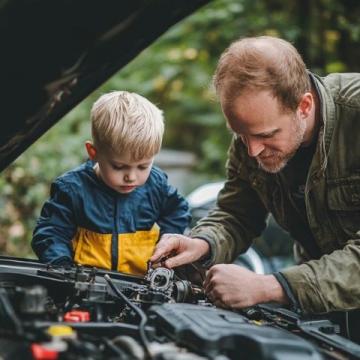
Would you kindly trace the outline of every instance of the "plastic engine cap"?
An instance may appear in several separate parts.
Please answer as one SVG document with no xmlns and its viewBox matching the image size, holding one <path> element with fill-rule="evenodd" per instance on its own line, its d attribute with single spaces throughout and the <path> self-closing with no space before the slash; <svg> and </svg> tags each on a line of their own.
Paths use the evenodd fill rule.
<svg viewBox="0 0 360 360">
<path fill-rule="evenodd" d="M 53 325 L 48 328 L 47 331 L 48 334 L 54 337 L 72 337 L 75 335 L 75 331 L 69 326 L 61 325 Z"/>
<path fill-rule="evenodd" d="M 65 313 L 64 317 L 64 321 L 69 322 L 86 322 L 90 321 L 90 313 L 87 311 L 74 310 L 66 313 Z"/>
<path fill-rule="evenodd" d="M 39 344 L 35 343 L 31 345 L 31 349 L 34 360 L 57 360 L 59 356 L 59 352 L 55 350 L 49 349 Z"/>
</svg>

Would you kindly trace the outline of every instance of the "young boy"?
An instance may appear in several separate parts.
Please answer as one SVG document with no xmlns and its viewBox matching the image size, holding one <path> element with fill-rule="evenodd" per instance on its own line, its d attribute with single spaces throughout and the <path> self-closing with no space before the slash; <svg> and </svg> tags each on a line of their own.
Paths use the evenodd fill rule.
<svg viewBox="0 0 360 360">
<path fill-rule="evenodd" d="M 162 111 L 142 96 L 124 91 L 114 91 L 100 97 L 94 104 L 91 111 L 92 133 L 93 142 L 87 141 L 85 145 L 90 160 L 56 179 L 52 184 L 50 197 L 45 203 L 33 234 L 32 248 L 42 262 L 60 265 L 81 264 L 135 274 L 145 274 L 146 265 L 160 236 L 165 233 L 183 233 L 190 219 L 187 203 L 167 181 L 167 176 L 158 168 L 153 166 L 154 157 L 160 150 L 164 128 Z"/>
</svg>

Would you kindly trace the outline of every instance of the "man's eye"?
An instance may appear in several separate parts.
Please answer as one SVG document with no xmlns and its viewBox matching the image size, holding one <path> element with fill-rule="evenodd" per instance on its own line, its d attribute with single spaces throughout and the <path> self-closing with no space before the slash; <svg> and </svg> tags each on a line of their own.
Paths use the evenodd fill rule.
<svg viewBox="0 0 360 360">
<path fill-rule="evenodd" d="M 262 134 L 264 135 L 259 135 L 260 138 L 269 139 L 267 138 L 271 138 L 275 135 L 273 134 Z"/>
</svg>

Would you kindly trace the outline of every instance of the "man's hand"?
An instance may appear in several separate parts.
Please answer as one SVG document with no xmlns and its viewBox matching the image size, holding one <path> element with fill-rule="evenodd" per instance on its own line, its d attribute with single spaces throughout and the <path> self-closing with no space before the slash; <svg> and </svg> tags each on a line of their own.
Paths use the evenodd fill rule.
<svg viewBox="0 0 360 360">
<path fill-rule="evenodd" d="M 205 255 L 209 253 L 210 248 L 208 243 L 204 240 L 196 238 L 192 238 L 178 234 L 164 234 L 161 238 L 156 247 L 154 253 L 150 259 L 153 264 L 159 262 L 162 258 L 170 256 L 164 263 L 165 267 L 171 268 L 190 263 L 195 261 L 201 258 Z"/>
<path fill-rule="evenodd" d="M 258 274 L 239 266 L 231 264 L 221 264 L 211 267 L 207 274 L 204 284 L 205 292 L 210 300 L 217 306 L 225 308 L 236 309 L 252 306 L 261 303 L 265 303 L 270 301 L 274 301 L 283 304 L 288 303 L 288 299 L 281 286 L 273 275 L 262 275 Z"/>
</svg>

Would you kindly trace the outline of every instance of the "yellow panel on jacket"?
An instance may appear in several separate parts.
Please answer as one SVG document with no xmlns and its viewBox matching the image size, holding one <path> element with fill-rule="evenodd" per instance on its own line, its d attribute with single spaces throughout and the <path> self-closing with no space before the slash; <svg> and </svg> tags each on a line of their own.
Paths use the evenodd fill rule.
<svg viewBox="0 0 360 360">
<path fill-rule="evenodd" d="M 111 270 L 111 248 L 112 234 L 102 234 L 91 231 L 83 228 L 79 228 L 73 240 L 74 255 L 74 259 L 75 263 L 98 267 Z"/>
<path fill-rule="evenodd" d="M 138 231 L 134 233 L 120 234 L 118 243 L 119 249 L 119 257 L 118 270 L 122 272 L 140 275 L 145 275 L 147 268 L 147 262 L 152 254 L 160 233 L 159 228 L 156 223 L 149 231 Z"/>
<path fill-rule="evenodd" d="M 149 230 L 143 230 L 132 233 L 118 234 L 118 266 L 117 270 L 121 272 L 139 275 L 145 274 L 147 267 L 147 262 L 152 254 L 160 233 L 158 225 L 156 224 Z M 74 257 L 74 261 L 79 264 L 107 269 L 111 270 L 111 250 L 112 234 L 100 234 L 83 228 L 79 228 L 73 240 Z"/>
</svg>

